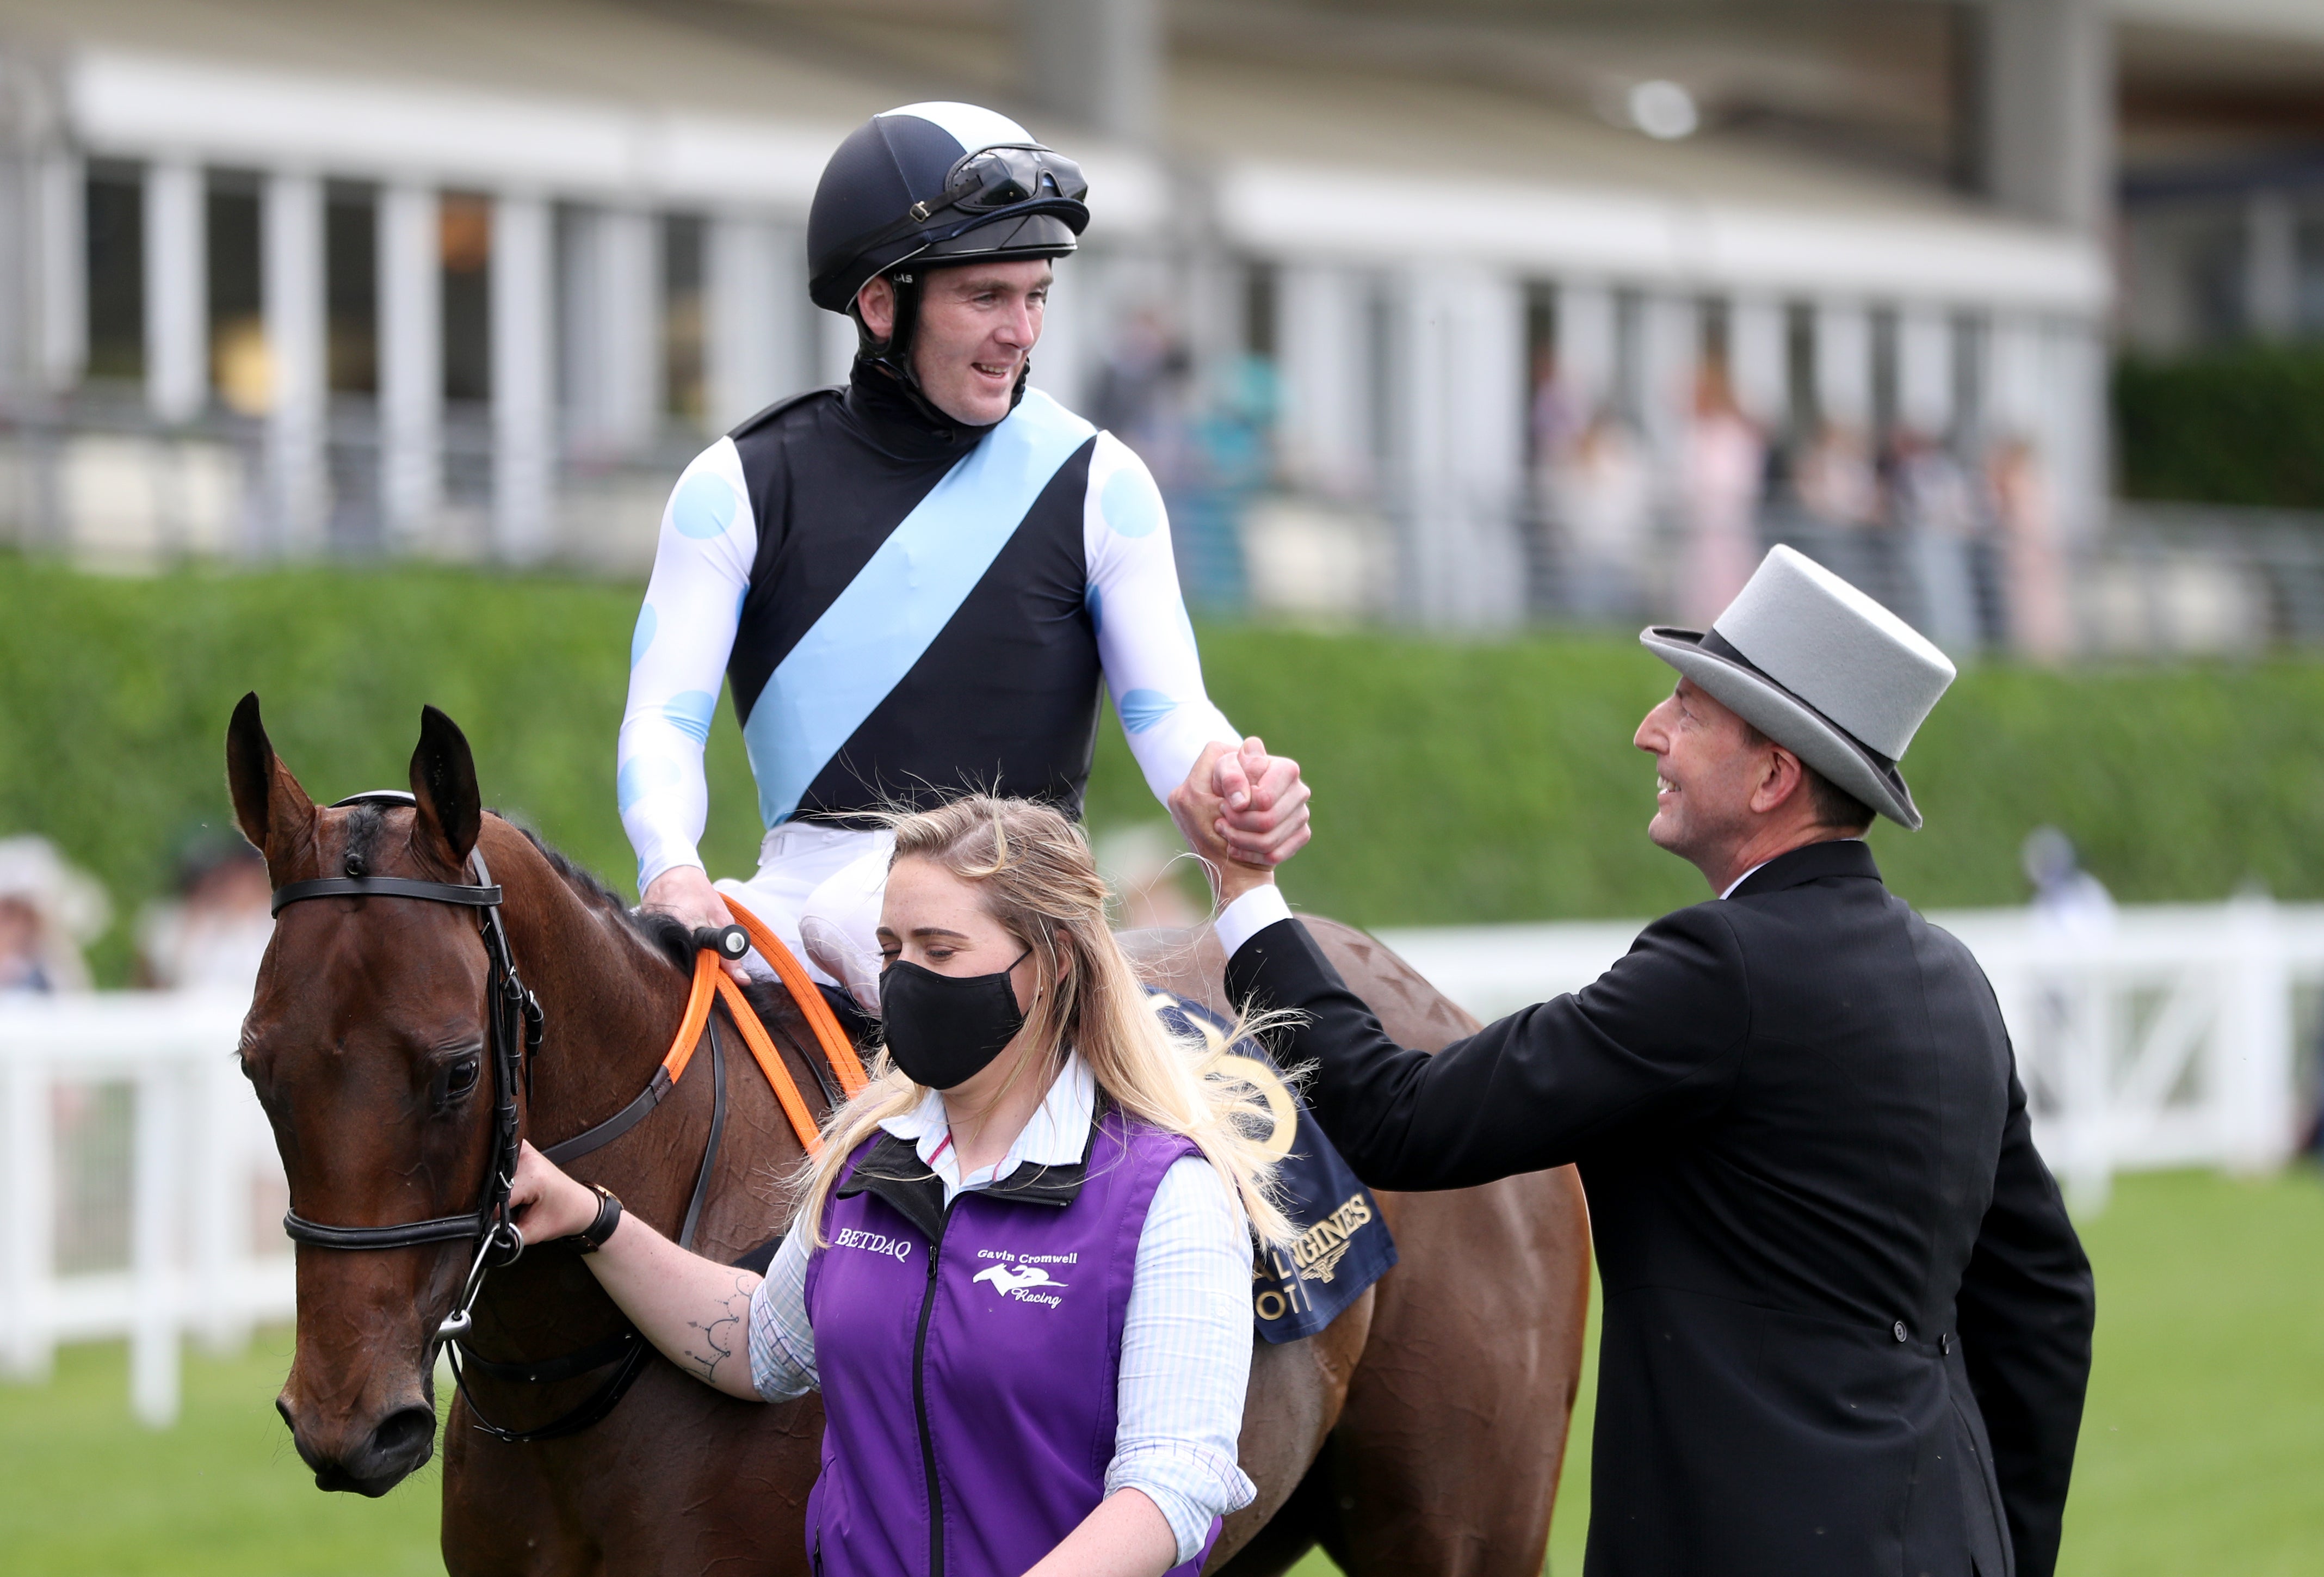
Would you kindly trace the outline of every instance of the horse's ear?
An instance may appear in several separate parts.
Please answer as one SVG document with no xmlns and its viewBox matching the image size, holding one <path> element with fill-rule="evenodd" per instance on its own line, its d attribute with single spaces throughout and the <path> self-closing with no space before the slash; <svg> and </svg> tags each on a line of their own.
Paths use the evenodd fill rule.
<svg viewBox="0 0 2324 1577">
<path fill-rule="evenodd" d="M 419 811 L 415 836 L 456 871 L 464 867 L 480 832 L 482 810 L 472 753 L 463 733 L 447 715 L 431 706 L 423 706 L 420 740 L 410 762 L 410 781 Z"/>
<path fill-rule="evenodd" d="M 248 841 L 267 856 L 271 869 L 278 861 L 276 844 L 306 830 L 312 824 L 313 802 L 275 754 L 262 723 L 259 700 L 254 691 L 246 694 L 235 708 L 226 736 L 226 765 L 229 789 L 238 824 Z"/>
</svg>

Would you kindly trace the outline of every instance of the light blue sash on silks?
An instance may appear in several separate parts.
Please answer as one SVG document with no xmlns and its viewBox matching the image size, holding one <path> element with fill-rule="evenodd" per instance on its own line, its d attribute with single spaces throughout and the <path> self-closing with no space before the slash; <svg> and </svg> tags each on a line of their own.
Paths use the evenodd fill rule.
<svg viewBox="0 0 2324 1577">
<path fill-rule="evenodd" d="M 852 581 L 778 665 L 759 697 L 743 730 L 748 756 L 758 784 L 762 823 L 770 828 L 792 816 L 811 783 L 914 666 L 974 589 L 1050 480 L 1096 429 L 1037 390 L 1028 390 L 1019 404 L 908 513 Z"/>
</svg>

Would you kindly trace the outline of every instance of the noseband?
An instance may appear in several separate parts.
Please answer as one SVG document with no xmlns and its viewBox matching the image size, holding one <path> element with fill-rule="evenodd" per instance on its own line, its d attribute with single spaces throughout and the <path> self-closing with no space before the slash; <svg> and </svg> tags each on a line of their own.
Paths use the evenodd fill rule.
<svg viewBox="0 0 2324 1577">
<path fill-rule="evenodd" d="M 284 1231 L 296 1243 L 337 1250 L 387 1250 L 461 1240 L 481 1239 L 460 1302 L 435 1335 L 438 1344 L 466 1332 L 486 1269 L 512 1262 L 523 1251 L 523 1238 L 507 1214 L 520 1149 L 519 1091 L 543 1037 L 544 1016 L 536 997 L 523 986 L 512 961 L 500 910 L 503 890 L 493 883 L 481 848 L 471 850 L 466 865 L 478 880 L 473 886 L 398 877 L 354 875 L 286 884 L 272 894 L 272 914 L 300 901 L 338 896 L 401 897 L 453 904 L 478 911 L 479 932 L 490 962 L 486 1026 L 495 1095 L 493 1152 L 481 1201 L 473 1211 L 396 1225 L 348 1227 L 317 1222 L 290 1211 L 283 1218 Z M 412 793 L 382 789 L 336 801 L 330 809 L 368 804 L 414 806 Z"/>
</svg>

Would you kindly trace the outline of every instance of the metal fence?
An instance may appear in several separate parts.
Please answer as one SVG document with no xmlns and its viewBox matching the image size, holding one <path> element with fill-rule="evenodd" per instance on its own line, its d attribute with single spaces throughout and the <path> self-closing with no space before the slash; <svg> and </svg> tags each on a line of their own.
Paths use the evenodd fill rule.
<svg viewBox="0 0 2324 1577">
<path fill-rule="evenodd" d="M 45 1375 L 59 1342 L 128 1337 L 135 1415 L 159 1426 L 176 1415 L 180 1342 L 189 1333 L 220 1350 L 238 1347 L 256 1322 L 286 1320 L 295 1309 L 292 1262 L 278 1222 L 288 1195 L 269 1130 L 231 1055 L 245 1003 L 235 997 L 126 994 L 0 1006 L 0 1183 L 12 1207 L 0 1214 L 0 1365 L 18 1378 Z M 2037 1141 L 2082 1211 L 2098 1208 L 2116 1171 L 2198 1164 L 2246 1172 L 2280 1164 L 2291 1155 L 2309 1105 L 2298 1073 L 2315 1038 L 2324 970 L 2324 905 L 2279 905 L 2259 898 L 2219 905 L 2126 909 L 2110 919 L 2069 930 L 2023 911 L 1972 911 L 1932 916 L 1969 945 L 1994 983 L 2034 1105 Z M 1625 952 L 1640 927 L 1633 922 L 1388 931 L 1382 938 L 1471 1012 L 1488 1018 L 1585 985 Z"/>
</svg>

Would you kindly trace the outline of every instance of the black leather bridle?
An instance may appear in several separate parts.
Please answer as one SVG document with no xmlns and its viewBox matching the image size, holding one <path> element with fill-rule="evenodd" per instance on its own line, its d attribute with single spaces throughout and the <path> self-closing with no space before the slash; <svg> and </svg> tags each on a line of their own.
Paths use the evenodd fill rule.
<svg viewBox="0 0 2324 1577">
<path fill-rule="evenodd" d="M 337 896 L 387 896 L 442 903 L 475 909 L 490 965 L 486 1018 L 495 1095 L 493 1154 L 481 1201 L 474 1211 L 397 1225 L 346 1227 L 317 1222 L 289 1211 L 283 1228 L 294 1242 L 336 1250 L 386 1250 L 465 1240 L 479 1241 L 460 1299 L 430 1339 L 429 1362 L 441 1348 L 450 1353 L 455 1384 L 466 1397 L 479 1429 L 508 1443 L 530 1443 L 579 1433 L 608 1415 L 641 1372 L 650 1348 L 633 1324 L 577 1352 L 537 1362 L 493 1361 L 466 1349 L 474 1309 L 488 1270 L 515 1262 L 526 1244 L 507 1212 L 522 1136 L 519 1090 L 530 1090 L 531 1061 L 542 1043 L 546 1016 L 516 971 L 500 913 L 503 889 L 493 883 L 480 848 L 468 857 L 474 886 L 355 874 L 286 884 L 272 895 L 272 914 L 298 901 Z M 560 1417 L 540 1428 L 516 1431 L 486 1418 L 467 1386 L 459 1353 L 486 1373 L 507 1381 L 543 1385 L 615 1368 L 592 1396 Z M 715 1101 L 710 1132 L 678 1241 L 690 1248 L 716 1158 L 727 1108 L 724 1053 L 714 1015 L 707 1024 Z M 660 1071 L 647 1090 L 613 1118 L 543 1151 L 562 1164 L 611 1143 L 652 1110 L 672 1086 Z M 371 804 L 411 807 L 417 802 L 409 792 L 381 789 L 336 801 L 329 809 Z M 732 944 L 725 956 L 740 956 L 741 944 Z"/>
<path fill-rule="evenodd" d="M 481 848 L 471 850 L 466 865 L 477 879 L 472 886 L 361 874 L 352 860 L 350 875 L 285 884 L 272 894 L 272 913 L 300 901 L 339 896 L 397 896 L 474 908 L 490 966 L 486 1014 L 488 1050 L 494 1086 L 493 1150 L 481 1200 L 474 1211 L 386 1226 L 337 1226 L 311 1220 L 290 1210 L 283 1218 L 284 1230 L 294 1242 L 336 1250 L 386 1250 L 473 1239 L 479 1245 L 458 1304 L 438 1327 L 429 1350 L 464 1335 L 472 1325 L 472 1309 L 488 1268 L 515 1261 L 525 1244 L 508 1211 L 521 1143 L 520 1088 L 529 1086 L 530 1058 L 541 1044 L 546 1019 L 537 999 L 523 985 L 511 955 L 500 910 L 503 890 L 493 885 Z M 408 792 L 380 789 L 336 801 L 330 809 L 372 804 L 413 807 L 416 799 Z"/>
</svg>

